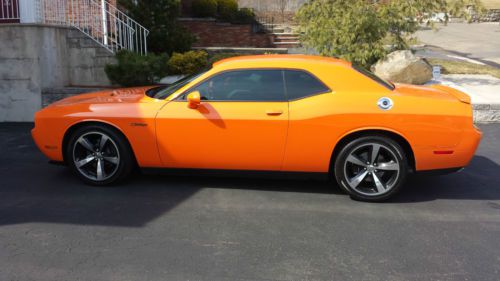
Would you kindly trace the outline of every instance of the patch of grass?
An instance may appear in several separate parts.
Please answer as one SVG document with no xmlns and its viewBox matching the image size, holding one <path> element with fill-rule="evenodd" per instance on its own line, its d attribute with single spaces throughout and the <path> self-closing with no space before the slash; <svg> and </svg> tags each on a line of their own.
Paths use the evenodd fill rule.
<svg viewBox="0 0 500 281">
<path fill-rule="evenodd" d="M 498 0 L 481 0 L 482 4 L 488 9 L 500 9 L 500 1 Z"/>
<path fill-rule="evenodd" d="M 467 62 L 446 60 L 440 59 L 430 59 L 432 58 L 426 60 L 432 65 L 442 65 L 442 74 L 487 74 L 495 77 L 500 78 L 500 69 L 492 66 L 486 65 L 481 65 L 473 63 Z"/>
</svg>

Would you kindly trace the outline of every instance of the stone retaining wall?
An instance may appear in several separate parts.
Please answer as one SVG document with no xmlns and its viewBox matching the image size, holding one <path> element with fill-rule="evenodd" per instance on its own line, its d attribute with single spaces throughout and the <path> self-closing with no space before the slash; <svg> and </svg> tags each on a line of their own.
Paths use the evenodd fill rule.
<svg viewBox="0 0 500 281">
<path fill-rule="evenodd" d="M 34 113 L 42 107 L 41 89 L 48 88 L 74 86 L 111 86 L 104 71 L 105 64 L 114 62 L 114 55 L 79 31 L 72 28 L 48 25 L 22 24 L 2 24 L 0 30 L 0 121 L 32 121 Z"/>
<path fill-rule="evenodd" d="M 95 92 L 107 89 L 105 88 L 97 88 L 91 87 L 87 88 L 75 87 L 66 87 L 62 88 L 44 88 L 41 93 L 42 103 L 42 107 L 45 107 L 50 104 L 65 98 L 87 93 Z"/>
<path fill-rule="evenodd" d="M 500 104 L 474 104 L 473 106 L 474 122 L 477 123 L 500 123 Z"/>
</svg>

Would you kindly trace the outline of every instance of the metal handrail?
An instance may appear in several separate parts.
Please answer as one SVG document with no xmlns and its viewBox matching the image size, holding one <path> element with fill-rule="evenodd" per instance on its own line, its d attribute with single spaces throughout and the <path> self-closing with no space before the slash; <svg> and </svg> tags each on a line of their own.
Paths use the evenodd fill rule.
<svg viewBox="0 0 500 281">
<path fill-rule="evenodd" d="M 273 33 L 274 31 L 274 26 L 275 24 L 274 17 L 270 16 L 259 16 L 261 17 L 256 17 L 253 24 L 253 29 L 255 33 Z"/>
<path fill-rule="evenodd" d="M 143 26 L 121 11 L 116 7 L 105 0 L 39 0 L 41 3 L 39 10 L 40 21 L 45 23 L 69 26 L 76 28 L 105 48 L 114 53 L 120 50 L 124 49 L 141 54 L 147 54 L 147 38 L 149 31 Z"/>
<path fill-rule="evenodd" d="M 19 7 L 19 3 L 15 0 L 5 0 L 1 2 L 0 9 L 0 20 L 3 21 L 10 21 L 19 20 L 20 18 Z"/>
</svg>

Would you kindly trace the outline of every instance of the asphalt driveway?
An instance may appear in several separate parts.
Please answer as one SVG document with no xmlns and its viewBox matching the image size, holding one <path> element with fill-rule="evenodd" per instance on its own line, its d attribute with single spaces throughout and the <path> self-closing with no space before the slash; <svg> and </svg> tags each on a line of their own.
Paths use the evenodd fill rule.
<svg viewBox="0 0 500 281">
<path fill-rule="evenodd" d="M 456 55 L 474 59 L 493 66 L 500 67 L 500 26 L 498 22 L 494 23 L 453 23 L 447 25 L 437 24 L 437 31 L 428 28 L 424 28 L 416 33 L 416 36 L 420 42 L 429 45 L 439 47 L 445 50 L 454 52 Z"/>
<path fill-rule="evenodd" d="M 81 184 L 66 168 L 47 164 L 46 160 L 36 149 L 29 135 L 31 124 L 0 124 L 0 280 L 292 280 L 499 280 L 500 270 L 500 125 L 482 125 L 485 137 L 469 168 L 460 173 L 439 177 L 417 177 L 412 179 L 400 195 L 390 202 L 381 204 L 354 202 L 325 182 L 310 180 L 278 180 L 181 176 L 140 176 L 118 188 L 93 188 Z"/>
</svg>

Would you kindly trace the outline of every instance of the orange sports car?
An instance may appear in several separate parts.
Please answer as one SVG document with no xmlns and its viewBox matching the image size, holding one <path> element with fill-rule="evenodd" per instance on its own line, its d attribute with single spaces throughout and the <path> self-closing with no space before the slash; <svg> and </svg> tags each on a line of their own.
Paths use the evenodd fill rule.
<svg viewBox="0 0 500 281">
<path fill-rule="evenodd" d="M 390 83 L 359 67 L 338 59 L 297 55 L 264 55 L 231 58 L 215 63 L 211 68 L 184 78 L 168 86 L 147 87 L 105 91 L 75 96 L 61 100 L 37 112 L 32 135 L 38 147 L 50 160 L 67 164 L 84 182 L 95 185 L 108 185 L 125 179 L 135 167 L 274 171 L 328 173 L 337 181 L 338 185 L 355 199 L 369 201 L 381 201 L 393 195 L 403 186 L 406 176 L 411 172 L 438 170 L 457 170 L 467 165 L 473 156 L 482 134 L 473 124 L 471 100 L 466 94 L 445 86 L 415 86 Z"/>
</svg>

